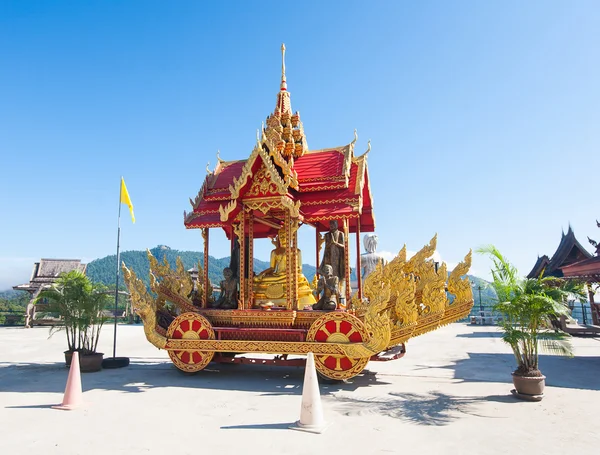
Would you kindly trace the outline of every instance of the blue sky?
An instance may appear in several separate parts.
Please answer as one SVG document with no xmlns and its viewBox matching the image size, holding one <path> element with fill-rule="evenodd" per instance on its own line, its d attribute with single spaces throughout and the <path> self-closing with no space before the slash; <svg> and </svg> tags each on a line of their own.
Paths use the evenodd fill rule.
<svg viewBox="0 0 600 455">
<path fill-rule="evenodd" d="M 121 249 L 147 249 L 162 243 L 181 250 L 201 250 L 200 232 L 183 229 L 183 212 L 202 184 L 208 160 L 214 167 L 217 148 L 223 159 L 245 159 L 251 151 L 260 122 L 273 111 L 280 78 L 280 44 L 285 41 L 287 77 L 293 109 L 301 112 L 309 145 L 312 150 L 349 143 L 358 129 L 357 151 L 366 150 L 368 138 L 372 140 L 369 165 L 380 251 L 397 252 L 405 242 L 409 250 L 419 250 L 437 231 L 439 256 L 452 265 L 471 249 L 492 242 L 526 274 L 539 254 L 552 254 L 570 222 L 580 240 L 600 237 L 596 227 L 600 133 L 600 5 L 594 1 L 488 2 L 305 2 L 292 4 L 278 2 L 114 1 L 2 1 L 0 11 L 0 290 L 28 280 L 32 263 L 43 257 L 82 258 L 87 261 L 115 253 L 119 179 L 124 175 L 137 216 L 134 226 L 123 211 Z M 304 262 L 314 263 L 313 232 L 304 232 L 301 241 Z M 212 235 L 211 254 L 218 257 L 229 255 L 224 236 Z M 475 256 L 472 272 L 485 277 L 489 261 Z M 268 241 L 256 251 L 259 258 L 268 259 Z"/>
</svg>

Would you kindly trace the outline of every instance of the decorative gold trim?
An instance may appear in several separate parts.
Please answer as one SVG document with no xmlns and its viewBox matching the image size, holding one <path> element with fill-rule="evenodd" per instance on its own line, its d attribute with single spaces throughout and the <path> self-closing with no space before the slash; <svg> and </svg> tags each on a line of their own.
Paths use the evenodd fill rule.
<svg viewBox="0 0 600 455">
<path fill-rule="evenodd" d="M 221 223 L 210 223 L 208 224 L 204 223 L 203 222 L 201 226 L 186 226 L 186 229 L 195 229 L 212 228 L 216 228 L 223 227 L 223 224 Z"/>
<path fill-rule="evenodd" d="M 239 195 L 241 189 L 252 175 L 252 167 L 257 157 L 262 150 L 260 146 L 256 145 L 253 150 L 251 154 L 244 165 L 240 174 L 239 178 L 233 177 L 232 182 L 229 186 L 229 191 L 232 199 L 238 199 Z"/>
<path fill-rule="evenodd" d="M 357 167 L 357 174 L 354 191 L 356 195 L 362 195 L 364 187 L 365 178 L 367 166 L 366 156 L 362 155 L 361 157 L 356 158 L 353 160 Z"/>
<path fill-rule="evenodd" d="M 299 179 L 300 184 L 301 183 L 308 183 L 324 181 L 345 181 L 346 177 L 343 175 L 336 175 L 334 176 L 329 176 L 315 177 L 303 179 Z"/>
<path fill-rule="evenodd" d="M 282 195 L 288 191 L 285 187 L 272 180 L 271 173 L 263 163 L 254 175 L 252 184 L 248 192 L 243 196 L 250 197 L 264 195 L 269 193 L 274 194 L 278 193 Z"/>
<path fill-rule="evenodd" d="M 342 203 L 347 204 L 353 204 L 358 203 L 359 199 L 355 197 L 351 198 L 345 198 L 324 200 L 304 201 L 302 202 L 302 206 L 322 205 L 326 205 Z"/>
<path fill-rule="evenodd" d="M 301 192 L 314 192 L 323 191 L 336 190 L 347 189 L 349 184 L 345 181 L 344 183 L 341 183 L 337 185 L 322 186 L 316 187 L 303 187 L 301 185 L 298 191 Z"/>
<path fill-rule="evenodd" d="M 253 199 L 244 199 L 244 206 L 253 210 L 257 210 L 266 215 L 271 209 L 284 209 L 289 212 L 292 217 L 297 218 L 300 216 L 300 209 L 301 205 L 300 201 L 294 201 L 287 196 L 283 196 L 265 197 Z"/>
<path fill-rule="evenodd" d="M 231 213 L 236 207 L 237 206 L 237 202 L 236 200 L 232 200 L 224 206 L 222 205 L 219 206 L 220 221 L 225 222 L 228 220 Z"/>
</svg>

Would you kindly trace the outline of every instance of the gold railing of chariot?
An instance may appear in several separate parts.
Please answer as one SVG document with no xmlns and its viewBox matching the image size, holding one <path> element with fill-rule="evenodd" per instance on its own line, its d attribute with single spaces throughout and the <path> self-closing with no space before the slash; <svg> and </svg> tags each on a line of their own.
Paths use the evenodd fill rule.
<svg viewBox="0 0 600 455">
<path fill-rule="evenodd" d="M 171 358 L 177 367 L 185 371 L 198 371 L 208 364 L 216 352 L 246 353 L 295 354 L 315 353 L 316 367 L 322 375 L 335 379 L 346 379 L 360 373 L 371 357 L 405 343 L 412 338 L 468 316 L 473 304 L 472 288 L 466 276 L 471 264 L 471 251 L 448 276 L 445 262 L 438 267 L 431 258 L 436 248 L 436 236 L 430 243 L 408 260 L 405 246 L 392 261 L 371 273 L 363 283 L 363 299 L 352 298 L 348 311 L 329 312 L 285 310 L 279 311 L 202 309 L 194 306 L 189 297 L 193 288 L 193 281 L 178 258 L 174 271 L 166 261 L 162 265 L 148 252 L 150 263 L 150 292 L 139 278 L 123 264 L 124 277 L 131 296 L 133 308 L 142 319 L 146 338 L 158 348 L 168 350 Z M 261 333 L 263 339 L 273 333 L 273 341 L 257 341 L 250 339 L 215 339 L 215 331 L 237 327 L 251 329 Z M 278 335 L 288 329 L 305 333 L 304 341 L 277 340 Z M 166 302 L 171 302 L 176 311 L 168 327 L 161 326 L 158 315 L 166 313 Z"/>
</svg>

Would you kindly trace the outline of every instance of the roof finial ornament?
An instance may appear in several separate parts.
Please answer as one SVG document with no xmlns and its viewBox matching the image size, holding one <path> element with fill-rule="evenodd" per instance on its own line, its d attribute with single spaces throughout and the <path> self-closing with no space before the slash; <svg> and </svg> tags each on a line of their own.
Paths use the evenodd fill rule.
<svg viewBox="0 0 600 455">
<path fill-rule="evenodd" d="M 207 174 L 210 174 L 211 172 L 209 168 L 210 164 L 210 162 L 207 162 L 206 169 Z"/>
<path fill-rule="evenodd" d="M 220 151 L 218 148 L 216 158 L 217 158 L 217 162 L 218 162 L 222 161 L 220 157 Z"/>
<path fill-rule="evenodd" d="M 284 43 L 283 42 L 281 47 L 282 55 L 282 76 L 280 88 L 282 90 L 287 90 L 287 86 L 285 72 L 285 52 L 286 48 Z"/>
<path fill-rule="evenodd" d="M 371 141 L 369 138 L 368 143 L 368 147 L 366 152 L 364 153 L 367 154 L 371 151 Z"/>
<path fill-rule="evenodd" d="M 354 138 L 351 143 L 353 145 L 355 144 L 358 138 L 357 131 L 357 129 L 354 129 Z"/>
</svg>

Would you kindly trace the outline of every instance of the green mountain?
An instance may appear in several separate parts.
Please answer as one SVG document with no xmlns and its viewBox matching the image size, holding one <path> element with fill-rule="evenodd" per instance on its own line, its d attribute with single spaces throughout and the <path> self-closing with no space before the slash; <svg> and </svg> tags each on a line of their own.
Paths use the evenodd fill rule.
<svg viewBox="0 0 600 455">
<path fill-rule="evenodd" d="M 150 250 L 160 263 L 166 258 L 169 263 L 174 268 L 177 257 L 180 257 L 186 269 L 191 269 L 199 263 L 204 268 L 204 260 L 202 252 L 174 250 L 164 245 L 160 245 Z M 111 255 L 93 261 L 88 264 L 86 273 L 93 281 L 100 282 L 108 286 L 114 286 L 116 271 L 116 255 Z M 126 251 L 121 253 L 121 261 L 125 263 L 128 268 L 132 269 L 140 279 L 149 285 L 149 262 L 145 251 Z M 208 266 L 209 280 L 216 286 L 222 279 L 222 272 L 224 268 L 229 266 L 230 261 L 229 257 L 217 259 L 209 255 Z M 302 269 L 304 274 L 309 281 L 313 279 L 316 269 L 313 265 L 303 264 Z M 254 271 L 258 273 L 269 267 L 269 263 L 254 258 Z M 120 288 L 124 287 L 120 281 Z"/>
</svg>

